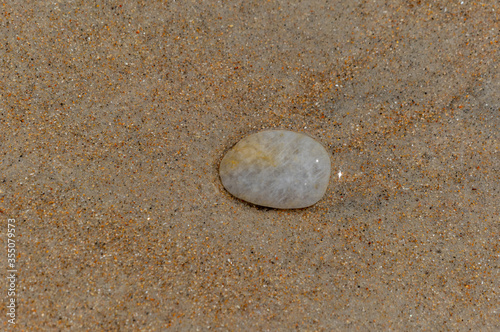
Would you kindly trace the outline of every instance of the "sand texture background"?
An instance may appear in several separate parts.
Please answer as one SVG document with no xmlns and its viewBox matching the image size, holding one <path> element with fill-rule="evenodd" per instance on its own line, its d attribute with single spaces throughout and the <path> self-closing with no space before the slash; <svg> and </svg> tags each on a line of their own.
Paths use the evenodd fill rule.
<svg viewBox="0 0 500 332">
<path fill-rule="evenodd" d="M 497 1 L 350 1 L 3 1 L 0 6 L 0 197 L 2 278 L 6 277 L 7 218 L 17 219 L 17 326 L 7 323 L 7 282 L 1 285 L 1 330 L 99 331 L 224 330 L 385 331 L 453 330 L 494 331 L 500 330 L 500 159 L 499 5 Z M 298 210 L 276 210 L 253 206 L 229 195 L 218 178 L 218 165 L 225 152 L 246 134 L 273 127 L 314 135 L 330 153 L 333 174 L 325 197 L 312 207 Z"/>
</svg>

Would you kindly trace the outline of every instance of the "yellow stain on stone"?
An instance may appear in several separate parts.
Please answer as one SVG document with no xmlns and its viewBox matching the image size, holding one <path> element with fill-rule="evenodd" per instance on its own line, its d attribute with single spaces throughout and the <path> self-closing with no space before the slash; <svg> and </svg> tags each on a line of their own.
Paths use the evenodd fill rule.
<svg viewBox="0 0 500 332">
<path fill-rule="evenodd" d="M 223 172 L 227 172 L 243 165 L 253 165 L 260 168 L 273 167 L 277 167 L 279 163 L 276 158 L 279 154 L 280 149 L 282 148 L 282 144 L 275 145 L 263 144 L 260 137 L 250 137 L 245 141 L 241 141 L 230 150 L 222 160 L 220 170 Z M 284 136 L 280 132 L 280 136 Z"/>
<path fill-rule="evenodd" d="M 244 144 L 239 143 L 230 151 L 228 153 L 224 159 L 223 163 L 226 167 L 229 166 L 233 169 L 239 166 L 242 162 L 245 164 L 258 164 L 264 167 L 277 167 L 277 161 L 274 154 L 269 152 L 273 151 L 265 150 L 264 146 L 258 142 L 254 142 L 242 143 Z"/>
</svg>

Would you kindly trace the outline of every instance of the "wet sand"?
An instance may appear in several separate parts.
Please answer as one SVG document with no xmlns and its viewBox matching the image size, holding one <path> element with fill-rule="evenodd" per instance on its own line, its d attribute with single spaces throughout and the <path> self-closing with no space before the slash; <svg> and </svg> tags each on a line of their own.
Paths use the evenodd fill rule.
<svg viewBox="0 0 500 332">
<path fill-rule="evenodd" d="M 384 331 L 456 330 L 493 331 L 500 329 L 499 117 L 500 101 L 498 22 L 500 7 L 496 1 L 372 1 L 242 2 L 127 1 L 7 3 L 0 7 L 1 111 L 0 205 L 4 254 L 7 258 L 7 218 L 16 219 L 16 324 L 14 328 L 3 315 L 2 330 L 104 330 L 163 331 L 227 330 Z M 224 190 L 218 176 L 218 165 L 225 152 L 241 138 L 260 129 L 285 128 L 315 136 L 331 154 L 333 174 L 325 197 L 312 207 L 298 210 L 278 210 L 258 207 L 236 199 Z M 9 297 L 3 285 L 1 309 L 6 313 Z"/>
</svg>

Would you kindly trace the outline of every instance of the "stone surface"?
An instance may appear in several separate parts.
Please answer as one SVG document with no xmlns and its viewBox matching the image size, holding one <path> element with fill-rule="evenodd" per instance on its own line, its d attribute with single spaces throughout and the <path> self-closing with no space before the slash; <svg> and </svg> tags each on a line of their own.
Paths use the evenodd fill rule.
<svg viewBox="0 0 500 332">
<path fill-rule="evenodd" d="M 271 130 L 260 132 L 247 136 L 235 145 L 224 157 L 220 165 L 220 177 L 225 188 L 234 196 L 254 204 L 268 207 L 286 209 L 307 207 L 314 204 L 321 199 L 325 192 L 329 182 L 331 165 L 329 155 L 322 145 L 307 135 L 283 130 Z"/>
</svg>

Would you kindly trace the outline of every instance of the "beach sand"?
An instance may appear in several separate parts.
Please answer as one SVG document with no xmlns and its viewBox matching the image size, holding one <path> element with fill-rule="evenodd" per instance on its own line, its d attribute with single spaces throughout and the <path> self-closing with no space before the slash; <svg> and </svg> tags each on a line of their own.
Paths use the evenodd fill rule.
<svg viewBox="0 0 500 332">
<path fill-rule="evenodd" d="M 499 112 L 500 108 L 499 47 L 499 6 L 497 1 L 307 1 L 303 2 L 263 1 L 196 2 L 192 1 L 126 1 L 83 1 L 5 2 L 0 8 L 1 101 L 0 215 L 2 219 L 3 277 L 7 277 L 7 219 L 15 219 L 16 279 L 14 296 L 8 295 L 7 282 L 1 287 L 1 330 L 99 331 L 226 330 L 383 331 L 456 330 L 491 331 L 500 330 Z M 236 199 L 223 189 L 217 171 L 222 155 L 245 135 L 274 127 L 301 132 L 315 137 L 330 153 L 333 174 L 325 197 L 312 207 L 298 210 L 277 210 L 255 206 Z M 6 315 L 11 298 L 16 302 L 15 327 Z"/>
</svg>

